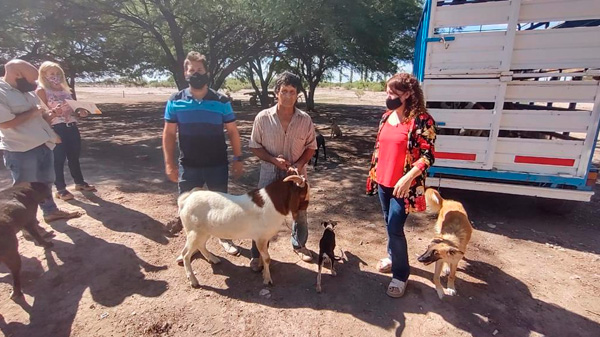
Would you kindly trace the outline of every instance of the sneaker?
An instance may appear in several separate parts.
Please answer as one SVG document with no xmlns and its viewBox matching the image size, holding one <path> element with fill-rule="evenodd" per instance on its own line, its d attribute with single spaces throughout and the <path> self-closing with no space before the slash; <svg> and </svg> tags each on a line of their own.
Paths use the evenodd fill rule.
<svg viewBox="0 0 600 337">
<path fill-rule="evenodd" d="M 55 197 L 58 199 L 65 201 L 71 200 L 74 199 L 74 195 L 69 192 L 66 190 L 60 190 L 55 193 Z"/>
<path fill-rule="evenodd" d="M 98 190 L 92 185 L 87 184 L 89 183 L 85 183 L 83 184 L 76 184 L 75 186 L 75 190 L 80 191 L 89 191 L 93 192 Z"/>
<path fill-rule="evenodd" d="M 262 271 L 263 267 L 263 263 L 261 258 L 260 257 L 258 258 L 251 258 L 250 263 L 250 267 L 253 272 L 258 272 Z"/>
<path fill-rule="evenodd" d="M 230 240 L 219 239 L 220 243 L 223 247 L 226 253 L 230 255 L 237 256 L 240 254 L 240 251 L 238 247 L 234 245 L 232 241 Z"/>
<path fill-rule="evenodd" d="M 310 262 L 313 260 L 312 253 L 305 247 L 303 247 L 299 249 L 294 249 L 294 252 L 305 262 Z"/>
<path fill-rule="evenodd" d="M 389 296 L 393 298 L 399 298 L 403 296 L 406 289 L 407 282 L 404 282 L 394 278 L 393 277 L 388 287 L 386 293 Z"/>
<path fill-rule="evenodd" d="M 63 219 L 68 219 L 80 217 L 84 214 L 80 212 L 69 212 L 61 210 L 57 210 L 50 214 L 51 215 L 44 216 L 44 221 L 47 223 L 58 220 Z"/>
</svg>

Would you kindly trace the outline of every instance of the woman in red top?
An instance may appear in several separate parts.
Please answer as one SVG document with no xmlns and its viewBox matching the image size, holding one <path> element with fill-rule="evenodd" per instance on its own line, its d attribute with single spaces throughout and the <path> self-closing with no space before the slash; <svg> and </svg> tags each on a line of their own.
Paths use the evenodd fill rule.
<svg viewBox="0 0 600 337">
<path fill-rule="evenodd" d="M 410 272 L 406 239 L 404 233 L 404 224 L 409 212 L 425 210 L 426 206 L 424 197 L 426 170 L 434 161 L 434 144 L 436 136 L 435 122 L 426 109 L 422 91 L 417 79 L 409 74 L 404 73 L 394 75 L 387 83 L 387 96 L 386 105 L 388 109 L 382 117 L 367 182 L 367 193 L 372 194 L 378 192 L 388 233 L 388 257 L 381 260 L 378 264 L 378 270 L 382 272 L 392 272 L 392 279 L 386 293 L 392 297 L 401 297 L 404 293 Z"/>
</svg>

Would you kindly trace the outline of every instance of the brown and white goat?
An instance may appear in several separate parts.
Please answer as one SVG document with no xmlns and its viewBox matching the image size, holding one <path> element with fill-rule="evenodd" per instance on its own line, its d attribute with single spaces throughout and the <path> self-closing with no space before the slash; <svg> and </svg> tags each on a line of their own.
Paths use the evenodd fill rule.
<svg viewBox="0 0 600 337">
<path fill-rule="evenodd" d="M 268 251 L 268 241 L 277 234 L 281 228 L 286 216 L 291 213 L 295 220 L 299 210 L 306 210 L 309 202 L 309 186 L 305 179 L 298 175 L 291 175 L 282 180 L 276 181 L 261 189 L 251 191 L 243 195 L 233 195 L 196 189 L 181 195 L 178 199 L 179 212 L 183 226 L 187 235 L 186 244 L 181 253 L 186 273 L 192 287 L 198 287 L 199 284 L 191 268 L 191 257 L 198 249 L 210 263 L 215 264 L 221 262 L 218 258 L 208 251 L 206 247 L 207 240 L 212 236 L 224 239 L 250 239 L 255 240 L 263 262 L 263 284 L 273 284 L 269 270 L 270 258 Z"/>
</svg>

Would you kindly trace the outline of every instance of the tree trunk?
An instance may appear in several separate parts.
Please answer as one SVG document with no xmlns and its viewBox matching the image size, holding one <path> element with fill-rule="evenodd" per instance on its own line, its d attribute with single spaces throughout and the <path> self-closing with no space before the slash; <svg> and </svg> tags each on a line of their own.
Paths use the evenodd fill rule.
<svg viewBox="0 0 600 337">
<path fill-rule="evenodd" d="M 77 100 L 77 96 L 75 88 L 75 79 L 76 75 L 73 70 L 69 69 L 68 72 L 68 84 L 71 89 L 73 99 L 76 100 Z"/>
<path fill-rule="evenodd" d="M 171 71 L 173 75 L 176 84 L 178 88 L 178 90 L 182 90 L 188 87 L 188 84 L 185 78 L 184 67 L 183 69 L 184 59 L 180 60 L 177 60 L 171 67 Z"/>
<path fill-rule="evenodd" d="M 261 105 L 263 108 L 267 108 L 269 107 L 271 102 L 270 101 L 268 93 L 268 83 L 266 83 L 266 81 L 261 78 L 261 83 L 262 91 L 260 97 Z"/>
<path fill-rule="evenodd" d="M 318 84 L 318 82 L 311 82 L 313 83 L 309 83 L 309 90 L 307 98 L 306 96 L 307 111 L 314 111 L 315 106 L 314 99 L 315 91 Z"/>
</svg>

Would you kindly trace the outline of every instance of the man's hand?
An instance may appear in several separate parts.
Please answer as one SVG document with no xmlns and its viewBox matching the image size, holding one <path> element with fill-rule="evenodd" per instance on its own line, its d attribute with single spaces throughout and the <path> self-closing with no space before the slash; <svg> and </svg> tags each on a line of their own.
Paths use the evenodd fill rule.
<svg viewBox="0 0 600 337">
<path fill-rule="evenodd" d="M 280 156 L 278 157 L 277 157 L 272 160 L 272 164 L 273 164 L 281 170 L 286 171 L 291 165 L 292 164 L 281 156 Z"/>
<path fill-rule="evenodd" d="M 233 177 L 236 179 L 240 178 L 242 175 L 244 171 L 243 163 L 240 161 L 236 161 L 238 160 L 234 161 L 233 161 L 232 165 Z"/>
<path fill-rule="evenodd" d="M 176 165 L 168 164 L 167 163 L 165 170 L 167 176 L 170 181 L 174 182 L 178 182 L 179 176 L 178 168 Z"/>
</svg>

